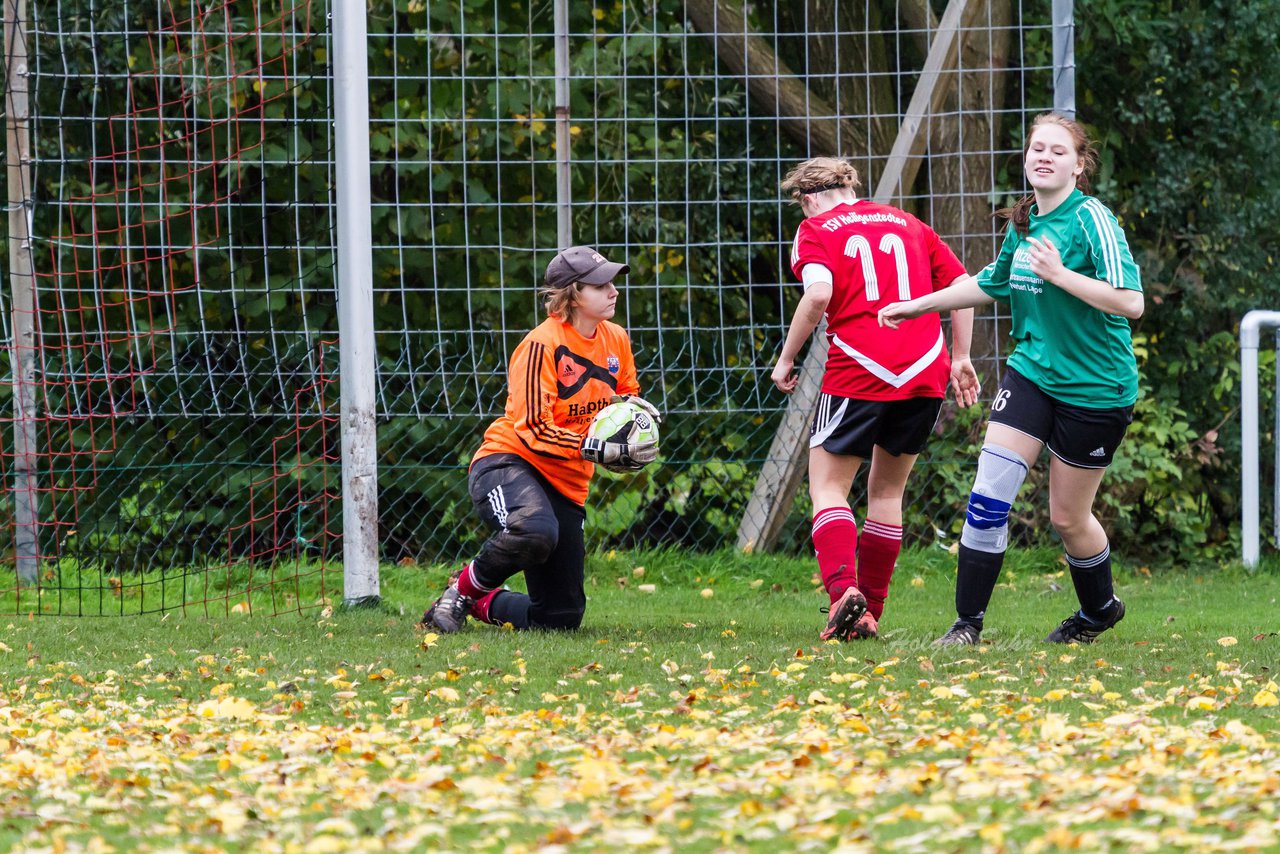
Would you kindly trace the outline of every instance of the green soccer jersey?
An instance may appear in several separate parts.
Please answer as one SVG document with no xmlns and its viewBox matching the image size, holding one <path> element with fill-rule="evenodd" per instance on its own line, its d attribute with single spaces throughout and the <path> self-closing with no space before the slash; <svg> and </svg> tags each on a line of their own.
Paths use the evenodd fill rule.
<svg viewBox="0 0 1280 854">
<path fill-rule="evenodd" d="M 977 282 L 986 294 L 1009 304 L 1016 347 L 1007 364 L 1033 382 L 1052 398 L 1077 406 L 1102 409 L 1133 405 L 1137 399 L 1138 376 L 1128 319 L 1101 311 L 1056 286 L 1045 282 L 1031 271 L 1029 257 L 1030 243 L 1009 225 L 998 258 L 977 275 Z M 1047 238 L 1058 248 L 1065 267 L 1088 277 L 1108 282 L 1113 287 L 1142 291 L 1140 275 L 1117 219 L 1103 203 L 1077 189 L 1050 214 L 1040 217 L 1032 207 L 1028 235 L 1043 241 Z"/>
</svg>

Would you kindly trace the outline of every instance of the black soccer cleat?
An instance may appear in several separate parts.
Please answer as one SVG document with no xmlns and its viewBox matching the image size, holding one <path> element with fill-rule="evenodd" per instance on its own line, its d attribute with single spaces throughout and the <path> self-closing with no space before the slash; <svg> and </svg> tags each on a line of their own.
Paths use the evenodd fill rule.
<svg viewBox="0 0 1280 854">
<path fill-rule="evenodd" d="M 867 603 L 864 595 L 854 586 L 850 586 L 827 611 L 829 615 L 827 623 L 819 635 L 822 640 L 838 639 L 842 641 L 854 639 L 853 630 L 866 611 Z"/>
<path fill-rule="evenodd" d="M 878 638 L 878 622 L 872 613 L 868 610 L 862 615 L 850 630 L 849 639 L 868 640 Z"/>
<path fill-rule="evenodd" d="M 933 642 L 933 646 L 944 647 L 974 645 L 980 643 L 981 627 L 959 618 L 944 634 Z"/>
<path fill-rule="evenodd" d="M 1046 642 L 1064 644 L 1076 643 L 1085 644 L 1094 642 L 1100 634 L 1118 624 L 1125 616 L 1125 607 L 1122 601 L 1114 597 L 1105 618 L 1101 621 L 1096 621 L 1086 617 L 1078 611 L 1067 618 L 1046 638 Z"/>
<path fill-rule="evenodd" d="M 450 577 L 446 589 L 424 613 L 421 624 L 425 629 L 436 629 L 442 632 L 451 633 L 459 631 L 464 625 L 473 608 L 474 602 L 471 598 L 460 594 L 457 584 L 460 573 L 455 571 Z"/>
</svg>

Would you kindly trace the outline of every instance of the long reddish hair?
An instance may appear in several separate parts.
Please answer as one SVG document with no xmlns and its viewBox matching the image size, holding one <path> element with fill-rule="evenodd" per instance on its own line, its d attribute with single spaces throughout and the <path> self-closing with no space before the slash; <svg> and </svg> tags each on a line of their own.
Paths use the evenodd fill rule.
<svg viewBox="0 0 1280 854">
<path fill-rule="evenodd" d="M 1091 193 L 1091 177 L 1096 170 L 1098 162 L 1097 151 L 1090 137 L 1081 124 L 1073 119 L 1057 112 L 1045 112 L 1036 116 L 1028 130 L 1023 150 L 1024 164 L 1034 131 L 1042 125 L 1055 124 L 1065 129 L 1071 137 L 1083 169 L 1076 179 L 1076 186 L 1086 194 Z M 1034 194 L 1027 194 L 1012 206 L 996 211 L 995 216 L 1012 223 L 1019 234 L 1024 236 L 1028 233 L 1030 212 L 1035 200 Z"/>
</svg>

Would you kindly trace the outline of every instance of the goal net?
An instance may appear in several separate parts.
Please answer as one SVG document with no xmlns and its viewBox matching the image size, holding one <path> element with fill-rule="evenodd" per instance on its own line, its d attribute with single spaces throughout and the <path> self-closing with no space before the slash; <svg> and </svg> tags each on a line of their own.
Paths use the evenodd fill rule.
<svg viewBox="0 0 1280 854">
<path fill-rule="evenodd" d="M 30 27 L 31 123 L 30 202 L 35 295 L 33 317 L 6 317 L 6 331 L 26 321 L 35 333 L 31 349 L 7 339 L 11 368 L 24 357 L 34 361 L 34 411 L 4 437 L 34 436 L 34 442 L 9 444 L 4 459 L 17 501 L 30 504 L 34 532 L 11 530 L 34 535 L 38 583 L 11 586 L 7 606 L 21 613 L 133 613 L 196 606 L 208 610 L 285 610 L 321 605 L 333 583 L 324 579 L 340 537 L 334 510 L 338 488 L 334 324 L 330 117 L 322 5 L 265 1 L 258 3 L 34 3 Z"/>
</svg>

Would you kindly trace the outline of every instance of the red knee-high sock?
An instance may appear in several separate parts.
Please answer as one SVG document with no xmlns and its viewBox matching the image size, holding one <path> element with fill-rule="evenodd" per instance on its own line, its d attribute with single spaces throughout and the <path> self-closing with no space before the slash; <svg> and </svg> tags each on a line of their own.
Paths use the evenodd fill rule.
<svg viewBox="0 0 1280 854">
<path fill-rule="evenodd" d="M 509 592 L 499 588 L 488 592 L 476 599 L 472 607 L 471 615 L 480 622 L 490 623 L 490 607 L 495 597 L 500 593 Z"/>
<path fill-rule="evenodd" d="M 484 587 L 476 581 L 472 563 L 468 563 L 462 570 L 456 582 L 459 592 L 475 600 L 480 599 L 495 589 Z"/>
<path fill-rule="evenodd" d="M 812 536 L 823 584 L 833 604 L 851 586 L 856 582 L 856 555 L 858 532 L 854 516 L 848 507 L 832 507 L 817 511 L 813 517 Z"/>
<path fill-rule="evenodd" d="M 881 618 L 897 558 L 900 552 L 903 530 L 901 526 L 882 523 L 867 518 L 864 524 L 858 547 L 858 570 L 857 581 L 859 590 L 866 596 L 869 610 L 877 621 Z"/>
</svg>

